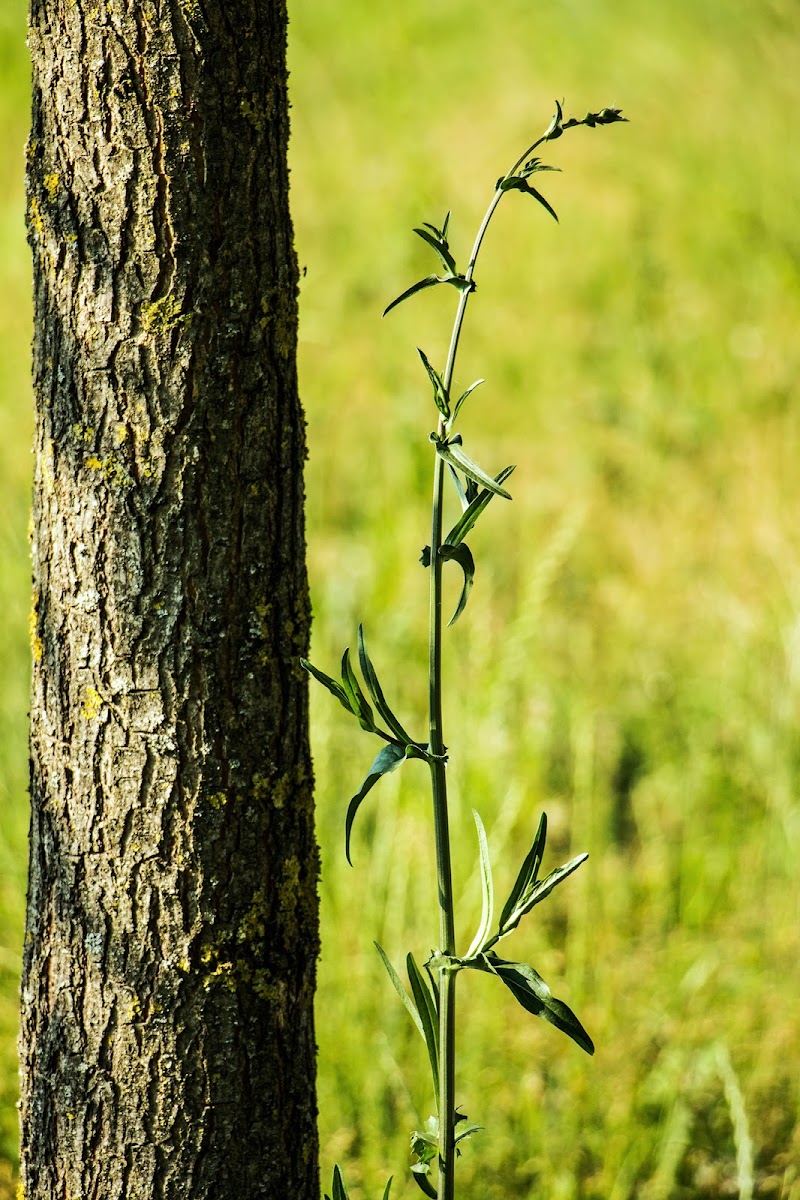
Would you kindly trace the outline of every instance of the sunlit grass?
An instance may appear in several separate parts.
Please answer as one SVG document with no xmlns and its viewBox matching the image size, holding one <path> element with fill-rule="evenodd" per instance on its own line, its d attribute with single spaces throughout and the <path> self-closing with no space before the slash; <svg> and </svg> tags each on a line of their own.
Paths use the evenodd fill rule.
<svg viewBox="0 0 800 1200">
<path fill-rule="evenodd" d="M 546 178 L 560 226 L 519 195 L 492 227 L 457 383 L 487 377 L 464 414 L 464 438 L 487 468 L 517 462 L 508 512 L 487 514 L 471 541 L 478 569 L 468 611 L 451 633 L 447 670 L 456 862 L 476 861 L 470 807 L 479 806 L 500 862 L 525 852 L 541 807 L 551 819 L 550 863 L 587 848 L 591 859 L 513 944 L 581 1015 L 598 1047 L 591 1061 L 538 1021 L 522 1021 L 481 977 L 465 978 L 459 1099 L 486 1131 L 462 1160 L 464 1196 L 669 1200 L 737 1194 L 737 1141 L 717 1048 L 728 1054 L 748 1117 L 757 1197 L 800 1200 L 800 957 L 797 870 L 800 836 L 800 563 L 796 468 L 800 459 L 800 260 L 797 50 L 800 16 L 790 0 L 601 6 L 564 0 L 544 7 L 513 1 L 386 5 L 321 0 L 295 8 L 291 30 L 293 207 L 303 280 L 300 367 L 309 425 L 309 550 L 315 613 L 313 661 L 331 668 L 363 619 L 381 679 L 394 681 L 399 715 L 423 724 L 427 580 L 416 559 L 427 538 L 430 445 L 421 433 L 430 402 L 413 347 L 441 357 L 452 313 L 447 296 L 425 294 L 380 321 L 382 307 L 430 264 L 410 227 L 452 209 L 451 242 L 461 254 L 499 174 L 549 118 L 555 95 L 577 116 L 596 104 L 621 104 L 632 123 L 605 137 L 580 129 L 553 149 L 563 174 Z M 432 850 L 424 767 L 413 764 L 383 782 L 359 814 L 352 871 L 343 860 L 343 812 L 371 752 L 326 695 L 312 695 L 323 878 L 323 943 L 318 1010 L 321 1124 L 325 1175 L 337 1158 L 366 1197 L 406 1164 L 408 1130 L 430 1111 L 423 1047 L 385 980 L 372 938 L 396 960 L 431 950 Z M 24 887 L 28 572 L 26 549 L 30 428 L 28 258 L 22 230 L 21 150 L 27 113 L 22 0 L 9 0 L 0 17 L 0 230 L 4 283 L 0 307 L 0 668 L 0 1159 L 14 1156 L 16 981 Z M 460 870 L 458 928 L 469 937 L 479 909 L 477 877 Z"/>
</svg>

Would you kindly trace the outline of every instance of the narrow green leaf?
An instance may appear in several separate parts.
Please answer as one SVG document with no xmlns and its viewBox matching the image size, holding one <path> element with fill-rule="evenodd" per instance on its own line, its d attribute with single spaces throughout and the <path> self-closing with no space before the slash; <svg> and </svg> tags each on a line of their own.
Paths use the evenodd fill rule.
<svg viewBox="0 0 800 1200">
<path fill-rule="evenodd" d="M 530 185 L 528 185 L 524 189 L 519 189 L 524 190 L 533 196 L 545 209 L 553 218 L 558 223 L 559 219 L 556 212 L 543 195 Z"/>
<path fill-rule="evenodd" d="M 567 1005 L 553 996 L 548 986 L 533 968 L 526 964 L 506 961 L 490 951 L 482 957 L 488 962 L 491 971 L 499 976 L 523 1008 L 558 1028 L 591 1056 L 594 1052 L 594 1044 L 579 1020 Z"/>
<path fill-rule="evenodd" d="M 560 168 L 544 164 L 537 158 L 532 158 L 525 163 L 520 174 L 526 178 L 533 174 L 543 172 L 560 172 Z"/>
<path fill-rule="evenodd" d="M 309 673 L 319 682 L 329 690 L 349 713 L 353 713 L 352 707 L 345 691 L 339 683 L 311 664 L 308 660 L 301 658 L 300 663 L 301 667 Z"/>
<path fill-rule="evenodd" d="M 558 223 L 558 217 L 556 212 L 542 194 L 540 193 L 528 183 L 525 175 L 516 175 L 503 180 L 500 185 L 502 191 L 517 190 L 532 195 L 547 211 Z"/>
<path fill-rule="evenodd" d="M 448 627 L 453 625 L 458 619 L 465 607 L 474 582 L 475 565 L 473 556 L 466 543 L 462 542 L 455 546 L 444 544 L 440 547 L 440 557 L 446 561 L 452 560 L 457 562 L 461 567 L 464 574 L 464 581 L 458 603 L 452 617 L 448 623 Z"/>
<path fill-rule="evenodd" d="M 414 232 L 426 242 L 435 252 L 445 272 L 457 275 L 455 260 L 450 252 L 446 240 L 440 236 L 439 231 L 431 232 L 424 228 L 415 228 Z"/>
<path fill-rule="evenodd" d="M 473 809 L 473 816 L 476 826 L 479 848 L 479 857 L 482 887 L 482 912 L 479 926 L 466 957 L 469 958 L 481 952 L 486 941 L 491 927 L 493 916 L 493 885 L 491 864 L 485 828 L 477 811 Z"/>
<path fill-rule="evenodd" d="M 348 1195 L 340 1168 L 338 1164 L 336 1164 L 333 1171 L 332 1194 L 332 1200 L 349 1200 Z"/>
<path fill-rule="evenodd" d="M 358 626 L 358 648 L 360 667 L 370 696 L 379 714 L 404 745 L 413 744 L 413 740 L 404 729 L 387 703 L 372 662 L 367 652 L 362 624 Z"/>
<path fill-rule="evenodd" d="M 383 318 L 393 309 L 401 303 L 421 290 L 440 284 L 448 284 L 453 286 L 460 292 L 477 290 L 475 282 L 460 275 L 447 275 L 441 276 L 433 274 L 417 282 L 390 303 L 383 312 Z"/>
<path fill-rule="evenodd" d="M 391 1186 L 393 1181 L 393 1177 L 389 1177 L 385 1187 L 382 1200 L 389 1200 Z"/>
<path fill-rule="evenodd" d="M 511 495 L 499 485 L 463 451 L 460 442 L 451 441 L 446 443 L 441 441 L 436 444 L 437 452 L 451 465 L 459 470 L 470 479 L 486 488 L 490 491 L 507 499 L 511 499 Z"/>
<path fill-rule="evenodd" d="M 465 489 L 457 472 L 451 464 L 447 463 L 449 474 L 457 492 L 463 512 L 469 507 L 470 502 L 466 494 Z"/>
<path fill-rule="evenodd" d="M 342 685 L 353 712 L 357 717 L 362 728 L 368 732 L 375 732 L 375 724 L 372 710 L 361 689 L 350 660 L 349 647 L 344 653 L 342 660 Z"/>
<path fill-rule="evenodd" d="M 521 897 L 527 893 L 536 882 L 544 853 L 547 833 L 547 814 L 542 813 L 536 835 L 502 911 L 499 923 L 499 930 L 502 935 L 511 931 L 519 923 L 519 916 L 511 925 L 510 918 L 515 912 Z"/>
<path fill-rule="evenodd" d="M 458 545 L 472 529 L 492 498 L 495 493 L 484 488 L 478 494 L 466 507 L 461 516 L 444 540 L 447 545 Z M 505 468 L 495 476 L 495 483 L 500 485 L 514 472 L 514 465 Z"/>
<path fill-rule="evenodd" d="M 422 974 L 410 952 L 405 960 L 413 994 L 423 1027 L 425 1041 L 429 1058 L 437 1109 L 439 1105 L 439 1017 L 437 1004 L 428 987 L 426 978 Z"/>
<path fill-rule="evenodd" d="M 450 417 L 450 412 L 449 395 L 440 375 L 431 365 L 423 351 L 418 347 L 418 353 L 432 385 L 434 390 L 434 397 L 437 407 L 446 420 Z"/>
<path fill-rule="evenodd" d="M 347 861 L 352 867 L 352 862 L 350 854 L 350 842 L 352 827 L 358 809 L 366 796 L 382 776 L 392 771 L 406 759 L 404 750 L 392 744 L 388 744 L 381 749 L 375 758 L 367 776 L 357 794 L 351 799 L 346 815 L 345 838 L 345 845 Z"/>
<path fill-rule="evenodd" d="M 395 989 L 416 1027 L 421 1037 L 426 1040 L 425 1033 L 418 1009 L 410 997 L 382 947 L 375 940 L 374 944 L 383 962 L 384 966 Z"/>
<path fill-rule="evenodd" d="M 534 887 L 528 896 L 524 896 L 521 902 L 522 910 L 520 915 L 524 915 L 548 896 L 562 882 L 585 862 L 588 858 L 588 853 L 584 852 L 560 867 L 555 869 L 543 880 Z"/>
<path fill-rule="evenodd" d="M 477 380 L 466 389 L 459 398 L 454 407 L 451 424 L 455 421 L 462 406 L 465 401 L 474 390 L 483 383 L 486 381 L 482 378 Z"/>
<path fill-rule="evenodd" d="M 414 284 L 389 304 L 383 311 L 382 317 L 384 317 L 394 308 L 404 301 L 420 291 L 444 282 L 446 282 L 436 274 L 432 274 Z"/>
</svg>

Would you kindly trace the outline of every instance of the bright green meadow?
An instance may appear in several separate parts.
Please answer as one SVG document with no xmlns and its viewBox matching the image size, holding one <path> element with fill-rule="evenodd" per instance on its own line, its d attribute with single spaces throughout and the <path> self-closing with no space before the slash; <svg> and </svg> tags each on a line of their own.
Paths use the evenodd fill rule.
<svg viewBox="0 0 800 1200">
<path fill-rule="evenodd" d="M 671 0 L 670 4 L 591 2 L 318 0 L 292 6 L 293 207 L 302 277 L 300 373 L 309 426 L 308 535 L 314 614 L 312 661 L 331 674 L 362 620 L 382 683 L 404 724 L 425 729 L 428 578 L 417 561 L 428 534 L 435 407 L 415 347 L 442 367 L 456 296 L 449 288 L 427 290 L 381 320 L 383 306 L 436 264 L 411 227 L 451 214 L 450 244 L 462 266 L 496 180 L 547 125 L 557 96 L 567 116 L 620 105 L 631 124 L 574 131 L 542 149 L 563 174 L 538 177 L 561 223 L 517 192 L 504 199 L 481 254 L 455 384 L 486 377 L 459 421 L 468 452 L 493 473 L 513 461 L 512 504 L 496 499 L 470 539 L 478 573 L 466 612 L 445 640 L 445 704 L 459 933 L 466 949 L 481 910 L 472 806 L 486 823 L 499 893 L 509 889 L 544 809 L 551 825 L 545 870 L 586 849 L 591 858 L 514 936 L 513 955 L 532 963 L 584 1022 L 598 1047 L 593 1059 L 474 972 L 459 985 L 458 1102 L 486 1130 L 466 1143 L 458 1174 L 463 1200 L 682 1200 L 717 1197 L 800 1199 L 800 520 L 800 245 L 798 144 L 800 11 L 795 0 Z M 377 1197 L 394 1172 L 393 1200 L 419 1195 L 408 1174 L 408 1133 L 433 1111 L 424 1047 L 393 992 L 371 942 L 379 940 L 398 967 L 409 949 L 422 961 L 436 945 L 433 843 L 425 765 L 413 762 L 377 785 L 358 814 L 351 869 L 344 859 L 344 812 L 376 749 L 316 685 L 311 707 L 323 865 L 318 1017 L 323 1178 L 341 1161 L 355 1200 Z M 28 109 L 23 0 L 0 0 L 0 671 L 0 1196 L 13 1194 L 16 998 L 25 873 L 29 573 L 26 536 L 31 440 L 29 255 L 24 241 L 22 168 Z"/>
</svg>

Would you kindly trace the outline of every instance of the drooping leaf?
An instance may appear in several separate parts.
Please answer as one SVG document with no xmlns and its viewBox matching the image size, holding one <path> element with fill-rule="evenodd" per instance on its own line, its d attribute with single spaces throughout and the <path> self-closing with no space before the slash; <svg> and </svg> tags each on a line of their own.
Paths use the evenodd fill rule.
<svg viewBox="0 0 800 1200">
<path fill-rule="evenodd" d="M 426 242 L 435 252 L 445 272 L 457 275 L 455 260 L 450 252 L 447 241 L 441 236 L 439 231 L 430 232 L 425 228 L 415 228 L 414 232 Z"/>
<path fill-rule="evenodd" d="M 418 347 L 418 353 L 434 390 L 434 399 L 437 407 L 447 421 L 450 415 L 449 393 L 443 382 L 441 375 L 433 368 L 423 351 Z"/>
<path fill-rule="evenodd" d="M 430 1169 L 428 1163 L 416 1163 L 410 1167 L 414 1180 L 426 1197 L 430 1200 L 437 1200 L 438 1194 L 429 1179 Z"/>
<path fill-rule="evenodd" d="M 474 390 L 483 383 L 486 381 L 482 378 L 477 380 L 466 389 L 455 403 L 453 410 L 452 420 L 451 424 L 455 421 L 462 406 L 465 401 Z"/>
<path fill-rule="evenodd" d="M 435 274 L 431 274 L 411 286 L 388 305 L 381 314 L 383 318 L 393 309 L 401 303 L 415 294 L 425 289 L 437 285 L 446 281 Z"/>
<path fill-rule="evenodd" d="M 334 680 L 305 659 L 301 657 L 300 662 L 301 667 L 309 673 L 319 682 L 329 690 L 349 713 L 354 713 L 344 688 Z"/>
<path fill-rule="evenodd" d="M 427 1047 L 437 1108 L 439 1104 L 439 1018 L 437 1002 L 430 990 L 426 979 L 422 974 L 411 953 L 407 957 L 406 964 L 414 998 L 423 1028 L 424 1039 Z"/>
<path fill-rule="evenodd" d="M 528 893 L 536 883 L 545 848 L 547 832 L 547 814 L 542 813 L 536 835 L 500 916 L 499 929 L 501 933 L 508 932 L 517 926 L 519 918 L 512 924 L 509 923 L 512 916 L 516 911 L 522 897 Z"/>
<path fill-rule="evenodd" d="M 384 318 L 391 310 L 410 297 L 420 291 L 438 284 L 449 284 L 455 287 L 460 292 L 476 290 L 476 283 L 460 275 L 447 275 L 441 276 L 433 274 L 415 283 L 389 304 L 382 313 Z"/>
<path fill-rule="evenodd" d="M 507 499 L 511 499 L 510 495 L 490 476 L 463 451 L 460 441 L 453 440 L 449 441 L 437 441 L 436 446 L 437 452 L 451 465 L 476 483 L 481 485 L 490 491 Z"/>
<path fill-rule="evenodd" d="M 344 651 L 342 662 L 342 685 L 353 712 L 357 717 L 362 728 L 368 732 L 375 732 L 375 724 L 372 710 L 361 688 L 350 660 L 349 648 Z"/>
<path fill-rule="evenodd" d="M 404 745 L 412 744 L 413 740 L 404 729 L 387 703 L 372 662 L 367 652 L 362 624 L 358 626 L 358 646 L 359 660 L 363 677 L 372 700 L 379 714 Z"/>
<path fill-rule="evenodd" d="M 350 842 L 352 827 L 358 809 L 366 796 L 382 776 L 391 772 L 405 760 L 405 750 L 389 743 L 381 749 L 375 758 L 365 779 L 360 789 L 351 800 L 347 810 L 345 832 L 345 845 L 347 861 L 352 866 L 350 851 Z"/>
<path fill-rule="evenodd" d="M 469 958 L 481 952 L 488 937 L 492 922 L 493 914 L 493 887 L 492 872 L 487 839 L 484 825 L 477 811 L 473 809 L 473 817 L 476 825 L 479 847 L 479 855 L 482 889 L 482 912 L 479 926 L 466 957 Z"/>
<path fill-rule="evenodd" d="M 466 507 L 458 520 L 444 540 L 447 545 L 458 545 L 470 532 L 495 493 L 484 487 L 478 494 Z M 500 485 L 516 470 L 514 465 L 505 468 L 495 476 L 495 483 Z"/>
<path fill-rule="evenodd" d="M 416 1027 L 421 1037 L 426 1040 L 425 1033 L 418 1009 L 409 995 L 388 957 L 376 940 L 374 944 L 383 962 L 384 966 L 395 989 Z"/>
<path fill-rule="evenodd" d="M 482 956 L 487 963 L 491 972 L 499 976 L 523 1008 L 558 1028 L 591 1056 L 594 1052 L 594 1044 L 579 1020 L 567 1005 L 553 996 L 548 986 L 533 968 L 526 964 L 507 961 L 490 952 Z"/>
<path fill-rule="evenodd" d="M 516 175 L 503 180 L 500 186 L 502 191 L 518 190 L 525 193 L 530 194 L 541 204 L 552 217 L 558 222 L 558 217 L 556 212 L 543 195 L 530 185 L 524 175 Z"/>
<path fill-rule="evenodd" d="M 454 546 L 443 544 L 440 548 L 440 557 L 446 561 L 452 560 L 457 562 L 464 574 L 464 581 L 458 603 L 452 617 L 448 623 L 448 627 L 455 623 L 465 608 L 468 597 L 474 582 L 475 565 L 473 556 L 466 543 L 462 542 Z"/>
<path fill-rule="evenodd" d="M 528 184 L 524 189 L 520 188 L 534 197 L 537 201 L 552 217 L 558 223 L 559 219 L 557 213 L 544 196 L 538 190 Z"/>
</svg>

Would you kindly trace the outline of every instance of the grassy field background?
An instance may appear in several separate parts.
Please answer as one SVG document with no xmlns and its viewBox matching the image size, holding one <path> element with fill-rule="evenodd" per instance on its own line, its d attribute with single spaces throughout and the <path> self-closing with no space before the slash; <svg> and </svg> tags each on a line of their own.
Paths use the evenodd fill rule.
<svg viewBox="0 0 800 1200">
<path fill-rule="evenodd" d="M 509 887 L 543 808 L 552 827 L 547 867 L 585 848 L 591 859 L 509 942 L 581 1016 L 598 1045 L 593 1060 L 475 975 L 461 985 L 459 1102 L 486 1131 L 467 1145 L 461 1162 L 464 1197 L 612 1200 L 747 1196 L 750 1161 L 754 1196 L 800 1200 L 800 903 L 800 529 L 797 498 L 800 455 L 800 159 L 798 145 L 800 10 L 794 0 L 674 0 L 669 4 L 447 0 L 378 6 L 370 0 L 320 0 L 292 7 L 293 203 L 302 279 L 300 369 L 309 426 L 309 553 L 315 614 L 313 660 L 330 671 L 363 619 L 376 663 L 404 718 L 423 727 L 427 579 L 416 561 L 427 536 L 433 409 L 414 346 L 442 362 L 453 298 L 437 288 L 380 320 L 384 304 L 434 265 L 411 227 L 453 211 L 450 243 L 463 262 L 495 180 L 548 123 L 556 95 L 577 115 L 610 103 L 624 107 L 630 125 L 573 132 L 548 148 L 563 174 L 543 177 L 560 226 L 522 195 L 507 197 L 490 232 L 467 322 L 457 383 L 486 376 L 461 422 L 468 450 L 493 471 L 516 461 L 512 505 L 495 502 L 470 541 L 479 571 L 466 614 L 448 636 L 446 718 L 461 936 L 470 939 L 479 910 L 471 806 L 481 809 L 495 857 L 497 888 Z M 372 938 L 399 964 L 408 948 L 423 958 L 437 940 L 426 775 L 413 764 L 382 782 L 364 806 L 354 838 L 354 870 L 343 861 L 343 813 L 375 750 L 315 688 L 313 714 L 323 872 L 323 941 L 318 1010 L 323 1170 L 344 1163 L 357 1199 L 378 1195 L 389 1172 L 403 1179 L 394 1196 L 418 1194 L 406 1173 L 408 1131 L 431 1112 L 423 1049 L 384 977 Z M 29 442 L 29 268 L 23 228 L 22 153 L 28 112 L 23 3 L 1 0 L 0 29 L 0 665 L 0 1173 L 10 1191 L 16 1139 L 14 1034 L 25 868 Z"/>
</svg>

